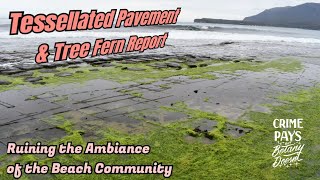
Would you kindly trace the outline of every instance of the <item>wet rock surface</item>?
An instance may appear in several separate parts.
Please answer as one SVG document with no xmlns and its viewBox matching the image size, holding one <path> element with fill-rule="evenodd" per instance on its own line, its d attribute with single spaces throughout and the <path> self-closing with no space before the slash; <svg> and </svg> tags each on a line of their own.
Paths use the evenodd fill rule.
<svg viewBox="0 0 320 180">
<path fill-rule="evenodd" d="M 66 62 L 68 63 L 66 64 L 71 64 L 69 65 L 74 64 L 81 64 L 85 61 L 79 60 L 71 60 Z"/>
<path fill-rule="evenodd" d="M 39 69 L 42 67 L 37 64 L 19 64 L 15 66 L 13 67 L 15 67 L 22 70 L 34 70 Z"/>
<path fill-rule="evenodd" d="M 200 133 L 205 133 L 210 131 L 216 128 L 217 128 L 217 121 L 216 121 L 205 119 L 198 121 L 195 122 L 193 126 L 194 126 L 194 131 Z"/>
<path fill-rule="evenodd" d="M 20 73 L 26 71 L 34 70 L 38 70 L 44 73 L 54 73 L 56 72 L 45 71 L 48 70 L 55 69 L 61 67 L 76 68 L 85 65 L 95 66 L 100 67 L 113 67 L 112 61 L 118 62 L 124 64 L 149 63 L 155 63 L 150 65 L 157 69 L 168 68 L 168 67 L 178 69 L 182 68 L 180 64 L 188 63 L 192 63 L 191 68 L 195 68 L 194 67 L 193 63 L 199 62 L 204 60 L 213 59 L 220 59 L 218 58 L 229 59 L 226 57 L 219 57 L 196 55 L 198 56 L 187 54 L 180 55 L 160 54 L 145 55 L 135 55 L 115 56 L 111 56 L 108 58 L 87 58 L 80 60 L 71 60 L 54 62 L 38 64 L 26 63 L 20 63 L 15 65 L 11 67 L 0 67 L 0 74 L 9 75 Z M 165 62 L 161 63 L 158 61 L 165 61 L 171 59 L 175 59 L 170 62 Z"/>
<path fill-rule="evenodd" d="M 170 62 L 166 63 L 167 66 L 172 68 L 181 69 L 182 67 L 179 63 L 173 62 Z"/>
<path fill-rule="evenodd" d="M 135 71 L 144 71 L 147 69 L 141 68 L 133 68 L 127 67 L 123 67 L 122 70 Z"/>
<path fill-rule="evenodd" d="M 73 69 L 77 68 L 80 68 L 80 66 L 76 65 L 72 65 L 68 67 Z"/>
<path fill-rule="evenodd" d="M 227 45 L 234 44 L 236 42 L 230 41 L 224 41 L 226 42 L 222 42 L 218 45 L 222 46 Z"/>
<path fill-rule="evenodd" d="M 198 66 L 201 67 L 205 67 L 209 65 L 205 63 L 204 63 L 202 63 Z"/>
<path fill-rule="evenodd" d="M 8 85 L 12 84 L 12 82 L 3 80 L 0 80 L 0 85 Z"/>
<path fill-rule="evenodd" d="M 99 69 L 90 69 L 88 70 L 94 72 L 101 71 Z"/>
<path fill-rule="evenodd" d="M 166 122 L 170 122 L 175 121 L 184 120 L 188 118 L 188 116 L 182 113 L 178 112 L 170 112 L 162 110 L 156 110 L 158 111 L 153 111 L 144 113 L 143 118 L 154 121 L 162 123 Z"/>
<path fill-rule="evenodd" d="M 54 69 L 42 69 L 38 71 L 41 73 L 55 73 L 60 72 L 58 70 Z"/>
<path fill-rule="evenodd" d="M 72 76 L 72 73 L 68 73 L 64 72 L 65 73 L 59 73 L 55 74 L 55 76 L 60 77 L 65 77 Z"/>
<path fill-rule="evenodd" d="M 59 64 L 55 63 L 45 63 L 40 65 L 42 66 L 40 67 L 45 68 L 54 68 L 58 67 Z"/>
<path fill-rule="evenodd" d="M 253 130 L 249 128 L 244 128 L 239 126 L 228 124 L 227 125 L 225 129 L 224 133 L 232 137 L 237 138 L 242 136 L 246 134 L 251 132 Z"/>
<path fill-rule="evenodd" d="M 105 63 L 100 66 L 102 67 L 111 67 L 116 66 L 110 63 Z"/>
<path fill-rule="evenodd" d="M 7 142 L 13 139 L 19 139 L 29 137 L 34 137 L 41 132 L 42 133 L 61 134 L 52 129 L 56 127 L 41 120 L 45 118 L 52 117 L 56 115 L 73 112 L 69 117 L 74 120 L 75 125 L 87 128 L 90 138 L 94 133 L 94 129 L 104 126 L 116 127 L 131 132 L 141 131 L 149 128 L 144 122 L 135 118 L 135 116 L 158 123 L 166 123 L 186 120 L 190 117 L 183 113 L 158 110 L 165 106 L 171 107 L 174 103 L 183 102 L 190 108 L 218 114 L 226 117 L 231 121 L 236 121 L 249 110 L 256 110 L 267 112 L 269 111 L 258 107 L 262 104 L 271 104 L 277 101 L 273 98 L 281 93 L 286 93 L 303 88 L 314 87 L 319 81 L 320 77 L 319 66 L 312 64 L 305 64 L 304 70 L 297 73 L 276 73 L 272 71 L 256 72 L 239 71 L 234 74 L 214 74 L 219 78 L 214 80 L 198 79 L 191 79 L 185 76 L 175 76 L 147 84 L 132 83 L 121 84 L 113 81 L 103 80 L 92 80 L 82 84 L 67 84 L 59 86 L 41 87 L 35 88 L 27 87 L 17 90 L 12 90 L 0 92 L 0 142 Z M 216 127 L 216 121 L 204 119 L 193 125 L 191 129 L 197 132 L 206 134 Z M 251 131 L 250 129 L 227 124 L 224 133 L 231 137 L 240 137 Z M 55 69 L 49 68 L 38 70 L 43 73 L 53 73 L 59 77 L 71 76 L 74 74 L 65 72 L 57 73 Z M 26 82 L 41 83 L 42 78 L 26 77 Z M 168 64 L 158 62 L 152 65 L 168 68 Z M 141 93 L 142 97 L 129 93 L 122 93 L 123 89 L 129 92 Z M 4 68 L 0 71 L 17 71 L 28 72 L 13 68 L 9 70 Z M 195 57 L 181 57 L 181 61 L 188 61 Z M 173 62 L 172 67 L 182 67 L 179 63 Z M 10 81 L 0 80 L 0 84 L 7 85 Z M 209 101 L 203 101 L 208 97 Z M 89 69 L 92 71 L 100 69 Z M 28 98 L 34 96 L 38 98 Z"/>
<path fill-rule="evenodd" d="M 43 78 L 41 77 L 27 77 L 23 80 L 27 82 L 33 82 L 31 83 L 36 82 L 43 80 Z"/>
<path fill-rule="evenodd" d="M 6 75 L 11 75 L 24 72 L 25 71 L 17 68 L 10 68 L 8 69 L 3 70 L 2 69 L 1 74 Z"/>
<path fill-rule="evenodd" d="M 155 68 L 156 69 L 160 69 L 169 67 L 165 64 L 163 63 L 156 63 L 151 65 L 149 66 L 151 66 Z"/>
<path fill-rule="evenodd" d="M 192 63 L 189 63 L 187 64 L 189 68 L 197 68 L 197 65 Z"/>
<path fill-rule="evenodd" d="M 15 74 L 11 75 L 12 77 L 16 77 L 27 76 L 32 76 L 34 73 L 31 71 L 25 71 L 27 72 L 22 72 Z"/>
</svg>

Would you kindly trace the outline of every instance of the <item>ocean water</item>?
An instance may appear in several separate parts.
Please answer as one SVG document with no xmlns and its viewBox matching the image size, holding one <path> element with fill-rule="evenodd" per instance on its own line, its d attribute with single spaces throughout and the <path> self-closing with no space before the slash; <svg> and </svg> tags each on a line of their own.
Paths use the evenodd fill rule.
<svg viewBox="0 0 320 180">
<path fill-rule="evenodd" d="M 9 35 L 10 23 L 9 19 L 0 19 L 0 66 L 9 66 L 20 63 L 34 63 L 34 57 L 37 52 L 37 48 L 40 44 L 45 43 L 49 44 L 51 52 L 53 48 L 55 42 L 66 41 L 70 43 L 94 42 L 97 38 L 113 39 L 120 38 L 128 38 L 132 35 L 147 36 L 159 35 L 169 31 L 169 36 L 165 48 L 145 51 L 144 54 L 159 54 L 180 55 L 189 54 L 202 56 L 221 57 L 225 56 L 242 58 L 251 57 L 262 59 L 265 58 L 272 58 L 292 56 L 307 58 L 320 58 L 320 31 L 288 28 L 236 25 L 196 23 L 179 23 L 175 25 L 127 28 L 107 29 L 67 32 L 57 32 L 37 34 L 33 33 L 25 35 Z M 233 42 L 228 44 L 223 44 L 223 42 Z M 120 55 L 126 55 L 125 53 Z"/>
</svg>

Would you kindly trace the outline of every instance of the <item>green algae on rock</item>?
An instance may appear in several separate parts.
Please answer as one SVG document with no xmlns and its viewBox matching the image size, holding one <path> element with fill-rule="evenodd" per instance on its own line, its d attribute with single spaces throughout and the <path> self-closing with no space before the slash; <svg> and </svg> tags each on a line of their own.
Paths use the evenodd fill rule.
<svg viewBox="0 0 320 180">
<path fill-rule="evenodd" d="M 226 127 L 228 120 L 216 114 L 191 109 L 182 103 L 178 103 L 171 107 L 163 107 L 167 110 L 182 112 L 189 114 L 191 118 L 187 121 L 179 122 L 173 122 L 168 124 L 156 126 L 146 134 L 129 134 L 107 128 L 100 132 L 102 137 L 94 142 L 97 144 L 103 144 L 108 141 L 118 141 L 122 144 L 146 144 L 151 146 L 151 153 L 145 156 L 135 155 L 118 156 L 120 155 L 87 155 L 83 154 L 77 155 L 58 155 L 52 159 L 31 155 L 23 155 L 14 161 L 24 163 L 38 161 L 42 164 L 49 164 L 52 162 L 59 162 L 63 164 L 77 164 L 88 160 L 92 164 L 99 162 L 105 162 L 109 164 L 147 164 L 155 160 L 158 160 L 165 164 L 172 164 L 174 170 L 171 179 L 186 179 L 191 178 L 212 179 L 237 179 L 241 177 L 246 177 L 246 179 L 288 179 L 292 178 L 301 179 L 308 177 L 316 179 L 318 176 L 320 165 L 320 157 L 318 132 L 320 131 L 319 111 L 320 107 L 320 92 L 319 87 L 310 90 L 306 90 L 286 95 L 285 98 L 279 97 L 283 101 L 287 101 L 284 105 L 272 107 L 272 113 L 251 112 L 247 115 L 248 119 L 244 121 L 239 120 L 234 124 L 243 127 L 250 127 L 253 131 L 239 138 L 225 137 L 223 131 Z M 303 160 L 298 167 L 282 168 L 272 168 L 273 159 L 271 155 L 274 146 L 273 133 L 274 129 L 272 125 L 273 120 L 280 117 L 303 117 L 305 120 L 304 129 L 302 129 L 303 141 L 306 145 L 302 156 Z M 202 118 L 218 121 L 217 130 L 213 133 L 218 140 L 212 144 L 205 144 L 198 142 L 191 143 L 186 141 L 185 137 L 190 129 L 190 123 Z M 67 132 L 67 136 L 49 144 L 55 144 L 64 143 L 70 141 L 78 145 L 86 145 L 82 130 L 74 129 L 73 123 L 61 116 L 57 119 L 59 127 Z M 51 175 L 48 179 L 68 179 L 72 178 L 83 179 L 100 179 L 101 175 L 92 174 L 90 175 Z M 116 175 L 107 175 L 111 179 L 138 179 L 145 178 L 150 179 L 159 178 L 159 175 L 128 175 L 124 176 Z M 6 164 L 13 163 L 9 161 L 7 155 L 0 158 L 4 163 L 1 167 L 0 179 L 7 179 L 11 178 L 5 172 Z M 30 177 L 25 174 L 25 178 Z"/>
<path fill-rule="evenodd" d="M 96 67 L 92 70 L 92 66 L 80 66 L 77 68 L 61 67 L 57 68 L 58 73 L 54 73 L 57 71 L 42 73 L 42 70 L 33 70 L 33 75 L 27 77 L 39 80 L 39 83 L 33 84 L 29 82 L 25 82 L 23 77 L 12 77 L 8 75 L 0 75 L 0 78 L 9 82 L 12 84 L 6 85 L 0 85 L 0 92 L 8 90 L 16 87 L 19 85 L 26 85 L 34 87 L 40 86 L 44 84 L 49 85 L 54 85 L 78 82 L 80 83 L 95 79 L 102 79 L 111 80 L 122 83 L 129 82 L 142 82 L 146 83 L 146 81 L 153 82 L 158 80 L 175 76 L 186 76 L 195 79 L 218 79 L 213 73 L 234 73 L 240 70 L 258 72 L 273 69 L 280 72 L 295 72 L 302 69 L 303 67 L 300 61 L 294 59 L 286 58 L 271 61 L 261 62 L 240 61 L 239 63 L 221 61 L 219 60 L 206 60 L 205 63 L 209 66 L 200 67 L 200 64 L 204 64 L 204 61 L 197 63 L 198 68 L 188 68 L 187 63 L 180 63 L 181 68 L 180 70 L 168 68 L 156 69 L 149 65 L 156 64 L 154 63 L 143 63 L 129 64 L 113 63 L 116 67 Z M 142 69 L 145 71 L 123 71 L 122 68 L 131 69 Z M 170 58 L 168 62 L 173 61 Z M 82 73 L 76 73 L 80 71 Z"/>
</svg>

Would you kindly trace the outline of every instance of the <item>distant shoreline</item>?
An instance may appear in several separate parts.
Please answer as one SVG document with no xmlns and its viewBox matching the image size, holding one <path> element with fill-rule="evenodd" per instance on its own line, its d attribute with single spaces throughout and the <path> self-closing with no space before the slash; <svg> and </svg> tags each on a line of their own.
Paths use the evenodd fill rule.
<svg viewBox="0 0 320 180">
<path fill-rule="evenodd" d="M 202 18 L 200 19 L 194 19 L 194 23 L 208 23 L 225 24 L 242 25 L 246 25 L 263 26 L 279 27 L 290 28 L 296 28 L 312 30 L 320 30 L 320 26 L 316 25 L 315 26 L 307 25 L 292 25 L 274 24 L 262 23 L 245 21 L 241 20 L 234 20 L 216 19 L 206 18 Z"/>
</svg>

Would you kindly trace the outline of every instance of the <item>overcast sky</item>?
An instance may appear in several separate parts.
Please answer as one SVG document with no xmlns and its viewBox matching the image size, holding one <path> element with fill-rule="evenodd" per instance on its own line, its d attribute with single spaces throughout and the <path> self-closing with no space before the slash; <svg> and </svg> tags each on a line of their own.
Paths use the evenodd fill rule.
<svg viewBox="0 0 320 180">
<path fill-rule="evenodd" d="M 309 2 L 315 2 L 320 3 L 320 0 L 184 0 L 186 1 L 178 0 L 161 0 L 157 1 L 153 0 L 76 0 L 50 0 L 46 1 L 42 0 L 26 0 L 22 1 L 14 0 L 0 0 L 0 6 L 1 8 L 0 17 L 7 18 L 10 11 L 18 10 L 27 13 L 46 13 L 44 14 L 67 12 L 73 9 L 79 9 L 85 11 L 89 11 L 92 9 L 97 9 L 100 11 L 108 11 L 114 8 L 118 9 L 123 8 L 131 10 L 140 10 L 175 9 L 180 6 L 182 9 L 179 19 L 180 22 L 185 21 L 193 21 L 193 19 L 206 17 L 211 18 L 238 19 L 243 19 L 244 17 L 256 14 L 268 8 L 284 6 L 291 6 Z"/>
</svg>

